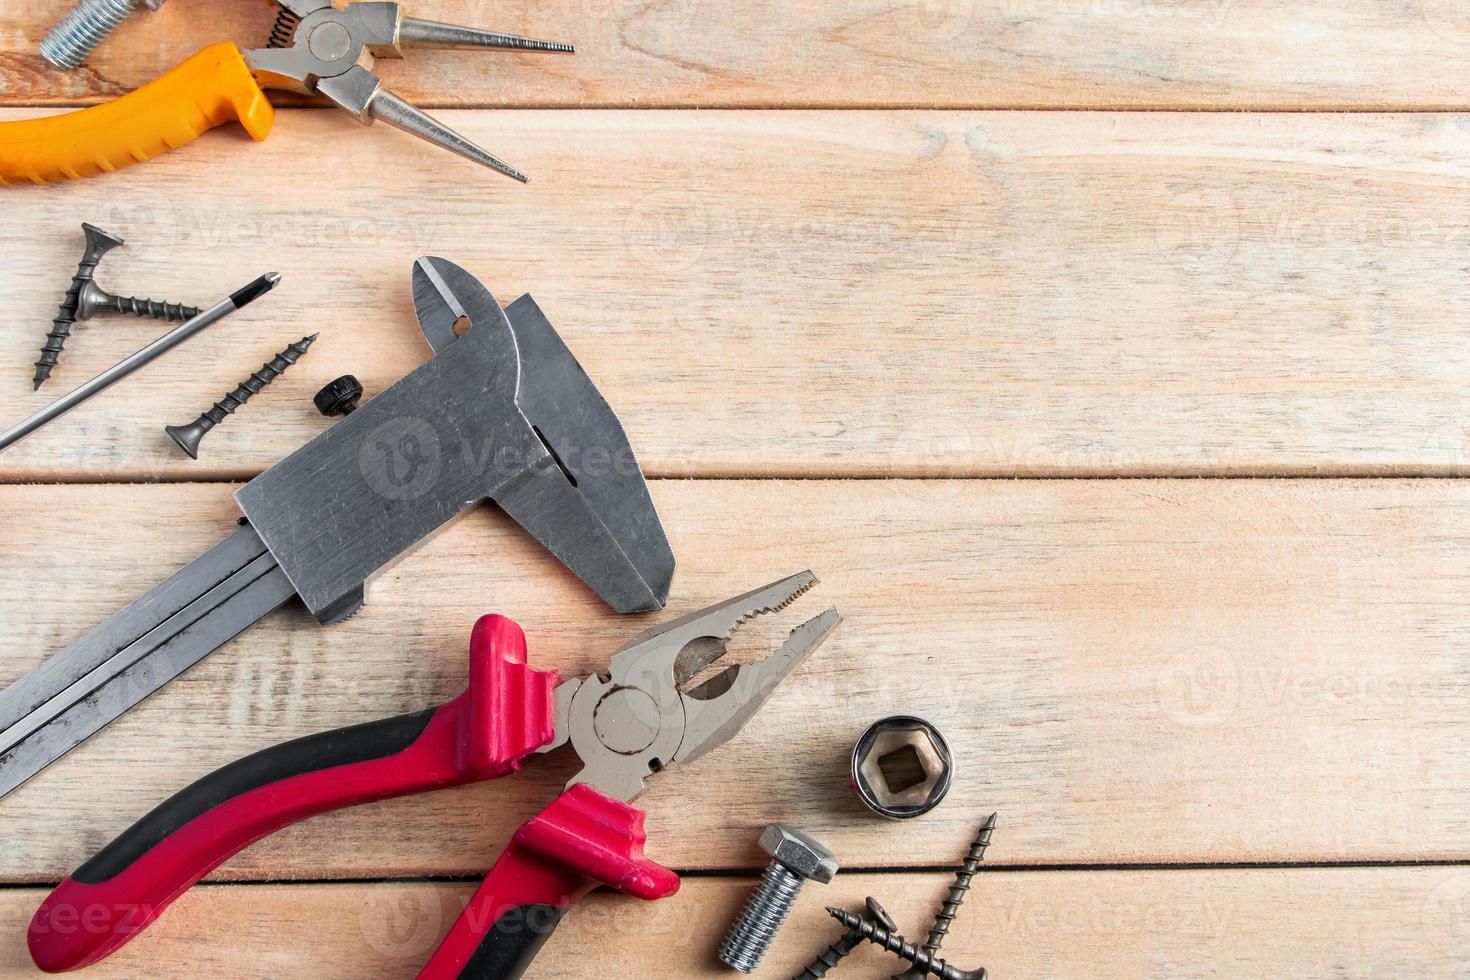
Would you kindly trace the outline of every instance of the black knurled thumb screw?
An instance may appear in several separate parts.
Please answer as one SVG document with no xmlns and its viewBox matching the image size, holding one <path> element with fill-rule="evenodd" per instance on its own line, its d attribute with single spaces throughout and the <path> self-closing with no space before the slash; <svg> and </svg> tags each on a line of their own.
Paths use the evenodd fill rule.
<svg viewBox="0 0 1470 980">
<path fill-rule="evenodd" d="M 877 945 L 911 963 L 924 974 L 937 977 L 941 980 L 987 980 L 987 971 L 983 968 L 966 971 L 955 967 L 915 946 L 900 935 L 873 922 L 864 919 L 844 909 L 827 907 L 828 913 L 851 930 L 859 932 L 864 940 Z"/>
<path fill-rule="evenodd" d="M 315 407 L 323 415 L 329 417 L 350 415 L 358 406 L 363 393 L 363 387 L 355 376 L 349 374 L 336 378 L 317 392 L 313 399 Z"/>
<path fill-rule="evenodd" d="M 38 389 L 49 377 L 59 358 L 72 326 L 76 319 L 83 289 L 93 279 L 97 265 L 108 251 L 123 244 L 123 239 L 84 222 L 82 228 L 86 237 L 85 251 L 61 304 L 35 366 L 34 389 Z"/>
<path fill-rule="evenodd" d="M 821 980 L 860 944 L 864 940 L 860 932 L 849 930 L 835 941 L 801 972 L 793 977 L 793 980 Z M 866 901 L 868 919 L 891 931 L 896 930 L 896 925 L 883 906 L 870 896 Z"/>
<path fill-rule="evenodd" d="M 943 901 L 922 949 L 932 955 L 937 954 L 949 929 L 965 899 L 966 894 L 990 844 L 998 814 L 993 812 L 982 826 L 961 867 L 956 871 L 955 879 Z M 910 970 L 892 980 L 919 980 L 924 975 L 916 970 Z"/>
<path fill-rule="evenodd" d="M 236 388 L 187 426 L 165 426 L 165 432 L 192 458 L 197 459 L 198 447 L 204 435 L 261 390 L 268 386 L 306 353 L 318 335 L 313 334 L 290 345 L 240 383 Z"/>
</svg>

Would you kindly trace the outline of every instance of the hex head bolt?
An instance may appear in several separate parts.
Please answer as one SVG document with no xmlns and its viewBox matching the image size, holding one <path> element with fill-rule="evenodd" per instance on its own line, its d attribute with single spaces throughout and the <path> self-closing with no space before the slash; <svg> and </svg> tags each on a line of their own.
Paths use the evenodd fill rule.
<svg viewBox="0 0 1470 980">
<path fill-rule="evenodd" d="M 137 8 L 137 0 L 81 0 L 46 36 L 39 45 L 40 54 L 50 63 L 60 69 L 75 68 Z M 143 0 L 144 5 L 155 11 L 162 6 L 164 0 Z"/>
<path fill-rule="evenodd" d="M 49 377 L 59 358 L 74 322 L 86 320 L 100 312 L 109 311 L 180 322 L 186 321 L 199 314 L 200 309 L 193 306 L 122 296 L 115 296 L 102 289 L 95 281 L 95 270 L 101 259 L 108 251 L 123 244 L 123 239 L 84 222 L 82 228 L 86 237 L 86 248 L 35 365 L 34 388 L 38 389 Z"/>
<path fill-rule="evenodd" d="M 997 822 L 997 813 L 992 813 L 981 828 L 960 868 L 956 871 L 955 879 L 943 901 L 922 949 L 931 955 L 937 954 L 950 927 L 963 903 L 974 876 L 983 860 Z M 925 974 L 915 969 L 897 976 L 893 980 L 920 980 Z"/>
<path fill-rule="evenodd" d="M 193 459 L 198 459 L 198 445 L 206 434 L 261 390 L 268 386 L 306 353 L 318 335 L 313 334 L 290 345 L 240 383 L 237 387 L 187 426 L 165 426 L 165 433 Z"/>
<path fill-rule="evenodd" d="M 988 974 L 984 968 L 966 971 L 953 966 L 915 946 L 895 932 L 843 909 L 827 907 L 828 913 L 848 928 L 861 934 L 862 939 L 877 945 L 911 963 L 924 975 L 937 977 L 941 980 L 986 980 Z"/>
<path fill-rule="evenodd" d="M 849 930 L 820 954 L 806 967 L 791 980 L 821 980 L 859 945 L 864 940 L 860 932 Z M 866 900 L 867 918 L 890 931 L 896 931 L 896 925 L 886 910 L 870 895 Z"/>
<path fill-rule="evenodd" d="M 780 824 L 771 824 L 760 837 L 760 845 L 772 858 L 759 883 L 747 900 L 720 947 L 719 958 L 723 963 L 743 973 L 752 972 L 766 952 L 805 882 L 810 880 L 825 884 L 831 881 L 838 869 L 838 862 L 830 851 L 810 836 Z"/>
</svg>

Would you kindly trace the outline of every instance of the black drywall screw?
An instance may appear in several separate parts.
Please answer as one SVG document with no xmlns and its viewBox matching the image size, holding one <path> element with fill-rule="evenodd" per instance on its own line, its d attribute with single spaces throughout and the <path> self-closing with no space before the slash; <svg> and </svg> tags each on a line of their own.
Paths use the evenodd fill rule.
<svg viewBox="0 0 1470 980">
<path fill-rule="evenodd" d="M 828 907 L 827 912 L 849 929 L 860 933 L 862 939 L 875 944 L 911 963 L 926 975 L 931 975 L 944 980 L 986 980 L 987 972 L 983 967 L 968 971 L 957 968 L 909 943 L 903 936 L 843 909 Z"/>
<path fill-rule="evenodd" d="M 792 980 L 821 980 L 864 940 L 860 932 L 849 930 L 833 943 L 800 973 L 794 976 Z M 895 923 L 883 907 L 872 896 L 866 899 L 868 919 L 891 931 L 896 929 Z"/>
<path fill-rule="evenodd" d="M 84 284 L 79 300 L 76 319 L 86 320 L 100 312 L 108 311 L 127 315 L 172 321 L 184 321 L 199 315 L 200 309 L 194 306 L 144 298 L 114 295 L 101 288 L 93 279 Z"/>
<path fill-rule="evenodd" d="M 97 264 L 108 251 L 123 244 L 123 240 L 88 223 L 83 223 L 82 228 L 86 237 L 86 248 L 52 325 L 35 366 L 34 389 L 38 389 L 48 378 L 59 357 L 77 315 L 83 289 L 93 279 Z"/>
<path fill-rule="evenodd" d="M 243 381 L 231 392 L 187 426 L 165 426 L 165 432 L 192 458 L 197 459 L 198 446 L 204 435 L 261 390 L 270 384 L 306 353 L 318 335 L 313 334 L 291 344 Z"/>
<path fill-rule="evenodd" d="M 358 408 L 363 392 L 363 387 L 355 376 L 350 374 L 336 378 L 318 391 L 313 398 L 314 405 L 321 414 L 327 417 L 344 416 L 348 415 Z"/>
<path fill-rule="evenodd" d="M 193 306 L 110 294 L 95 282 L 96 267 L 107 252 L 124 243 L 123 239 L 84 222 L 82 226 L 86 239 L 86 250 L 60 307 L 35 366 L 34 386 L 37 390 L 49 377 L 58 360 L 74 322 L 87 320 L 98 313 L 106 311 L 172 321 L 186 321 L 198 315 L 201 310 Z"/>
<path fill-rule="evenodd" d="M 996 825 L 997 814 L 993 812 L 982 826 L 963 863 L 956 872 L 954 880 L 922 948 L 931 955 L 937 954 L 948 931 L 964 901 L 972 880 L 984 858 Z M 924 975 L 916 970 L 909 970 L 894 980 L 919 980 Z"/>
</svg>

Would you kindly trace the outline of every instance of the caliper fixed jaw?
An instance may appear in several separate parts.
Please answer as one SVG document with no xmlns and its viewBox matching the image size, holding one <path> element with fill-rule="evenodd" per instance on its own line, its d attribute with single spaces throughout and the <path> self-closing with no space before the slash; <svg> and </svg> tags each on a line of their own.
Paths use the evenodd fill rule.
<svg viewBox="0 0 1470 980">
<path fill-rule="evenodd" d="M 599 392 L 534 304 L 513 325 L 489 291 L 463 268 L 434 259 L 439 284 L 434 290 L 469 323 L 451 342 L 440 335 L 432 358 L 235 493 L 237 502 L 311 612 L 323 623 L 339 622 L 361 606 L 368 577 L 477 501 L 492 499 L 617 611 L 627 612 L 660 608 L 672 576 L 674 559 L 621 428 Z M 602 473 L 582 459 L 556 459 L 542 436 L 569 445 L 612 447 L 631 464 L 633 472 Z M 419 319 L 434 315 L 432 296 L 415 291 Z"/>
</svg>

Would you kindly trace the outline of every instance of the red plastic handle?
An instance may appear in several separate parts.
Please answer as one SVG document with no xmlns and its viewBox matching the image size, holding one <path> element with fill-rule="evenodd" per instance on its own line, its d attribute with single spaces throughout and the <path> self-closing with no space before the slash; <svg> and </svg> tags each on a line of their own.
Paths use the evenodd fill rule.
<svg viewBox="0 0 1470 980">
<path fill-rule="evenodd" d="M 211 773 L 166 801 L 75 871 L 48 896 L 31 921 L 27 938 L 32 958 L 43 971 L 58 972 L 84 967 L 117 950 L 162 913 L 178 896 L 236 852 L 283 827 L 316 814 L 353 805 L 501 776 L 519 768 L 527 756 L 553 738 L 552 698 L 558 675 L 527 666 L 525 635 L 514 621 L 493 614 L 477 621 L 471 639 L 469 684 L 464 694 L 437 709 L 310 736 L 267 749 Z"/>
<path fill-rule="evenodd" d="M 419 976 L 419 980 L 513 980 L 520 977 L 569 907 L 599 884 L 606 884 L 649 901 L 671 895 L 679 889 L 679 876 L 642 856 L 645 839 L 643 811 L 579 784 L 566 791 L 546 809 L 521 826 Z"/>
</svg>

